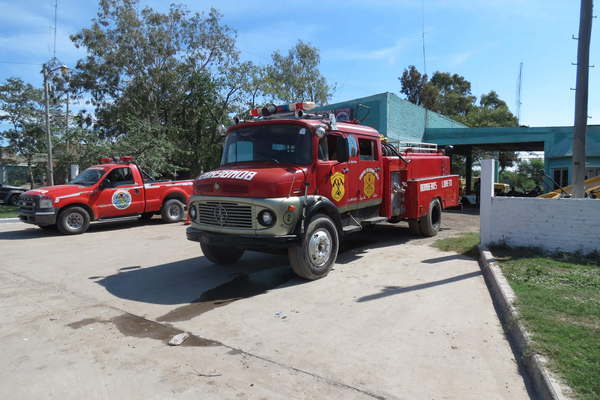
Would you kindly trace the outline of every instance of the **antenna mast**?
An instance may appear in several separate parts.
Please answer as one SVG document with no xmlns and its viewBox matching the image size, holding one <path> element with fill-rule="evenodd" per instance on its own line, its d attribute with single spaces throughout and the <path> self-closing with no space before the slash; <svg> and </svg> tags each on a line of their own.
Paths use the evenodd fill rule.
<svg viewBox="0 0 600 400">
<path fill-rule="evenodd" d="M 54 9 L 54 19 L 53 38 L 53 60 L 57 59 L 56 58 L 56 52 L 57 32 L 57 16 L 58 0 L 55 0 Z"/>
<path fill-rule="evenodd" d="M 519 73 L 517 83 L 516 109 L 517 123 L 518 127 L 520 125 L 521 117 L 521 104 L 522 106 L 521 97 L 522 82 L 523 68 L 523 62 L 520 62 Z"/>
</svg>

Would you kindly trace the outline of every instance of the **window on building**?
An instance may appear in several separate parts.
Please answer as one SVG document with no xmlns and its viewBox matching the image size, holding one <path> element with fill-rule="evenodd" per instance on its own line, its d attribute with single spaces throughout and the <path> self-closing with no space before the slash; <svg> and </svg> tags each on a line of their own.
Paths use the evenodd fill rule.
<svg viewBox="0 0 600 400">
<path fill-rule="evenodd" d="M 596 167 L 598 168 L 587 168 L 586 171 L 585 178 L 586 180 L 597 176 L 600 176 L 600 167 Z"/>
<path fill-rule="evenodd" d="M 360 160 L 366 160 L 364 161 L 373 160 L 377 160 L 377 154 L 375 150 L 375 141 L 366 139 L 358 139 L 359 147 Z"/>
<path fill-rule="evenodd" d="M 567 168 L 555 168 L 554 170 L 553 168 L 554 189 L 557 189 L 561 187 L 567 186 L 569 183 L 569 169 Z"/>
</svg>

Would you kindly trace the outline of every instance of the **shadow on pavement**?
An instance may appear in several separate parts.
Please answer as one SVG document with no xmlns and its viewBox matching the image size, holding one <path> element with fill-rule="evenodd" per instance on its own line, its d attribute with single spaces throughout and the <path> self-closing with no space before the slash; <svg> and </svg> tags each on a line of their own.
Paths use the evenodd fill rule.
<svg viewBox="0 0 600 400">
<path fill-rule="evenodd" d="M 127 266 L 120 268 L 116 274 L 103 277 L 95 276 L 88 278 L 94 280 L 114 296 L 124 299 L 147 303 L 179 306 L 157 320 L 162 321 L 176 321 L 187 320 L 218 307 L 226 305 L 234 301 L 255 296 L 276 288 L 286 287 L 306 282 L 296 277 L 290 268 L 286 257 L 249 252 L 238 263 L 226 266 L 213 265 L 203 256 L 145 268 L 137 266 Z"/>
<path fill-rule="evenodd" d="M 364 296 L 355 300 L 358 302 L 364 302 L 379 299 L 381 298 L 408 292 L 425 289 L 471 278 L 482 275 L 481 271 L 474 271 L 474 272 L 458 275 L 450 278 L 406 287 L 394 286 L 385 286 L 380 293 Z"/>
<path fill-rule="evenodd" d="M 445 256 L 440 257 L 423 260 L 421 262 L 428 264 L 432 264 L 439 263 L 447 261 L 456 260 L 473 260 L 473 258 L 466 256 L 462 254 L 455 254 L 451 255 Z"/>
<path fill-rule="evenodd" d="M 34 239 L 46 237 L 60 236 L 64 236 L 54 227 L 45 228 L 43 229 L 34 225 L 28 225 L 28 228 L 9 231 L 0 232 L 0 240 L 13 240 Z M 153 219 L 148 221 L 130 220 L 111 222 L 106 222 L 92 223 L 87 231 L 83 235 L 109 231 L 149 225 L 158 225 L 163 224 L 162 219 Z"/>
</svg>

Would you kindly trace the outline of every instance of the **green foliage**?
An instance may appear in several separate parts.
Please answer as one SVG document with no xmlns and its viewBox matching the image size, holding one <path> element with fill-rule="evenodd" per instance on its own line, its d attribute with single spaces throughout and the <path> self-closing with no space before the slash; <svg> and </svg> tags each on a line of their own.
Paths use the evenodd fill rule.
<svg viewBox="0 0 600 400">
<path fill-rule="evenodd" d="M 596 399 L 600 397 L 600 339 L 600 303 L 598 296 L 600 288 L 600 255 L 596 253 L 585 257 L 578 254 L 547 254 L 537 249 L 497 247 L 492 250 L 510 284 L 518 297 L 517 306 L 522 320 L 532 335 L 534 346 L 533 350 L 549 357 L 551 368 L 558 372 L 581 399 Z"/>
<path fill-rule="evenodd" d="M 443 251 L 452 251 L 477 259 L 479 258 L 478 247 L 480 240 L 479 233 L 473 232 L 464 233 L 455 237 L 440 239 L 436 240 L 433 244 L 433 246 Z"/>
<path fill-rule="evenodd" d="M 276 50 L 272 55 L 272 64 L 266 67 L 265 74 L 265 83 L 263 91 L 267 97 L 271 97 L 273 100 L 288 103 L 300 101 L 312 101 L 318 104 L 326 104 L 333 94 L 333 89 L 319 71 L 320 56 L 317 48 L 300 40 L 285 56 Z"/>
<path fill-rule="evenodd" d="M 523 160 L 519 162 L 515 171 L 502 171 L 500 174 L 500 181 L 509 184 L 513 190 L 521 192 L 528 192 L 533 190 L 536 188 L 541 189 L 544 185 L 544 163 L 542 159 L 533 159 L 531 160 Z"/>
<path fill-rule="evenodd" d="M 498 94 L 494 90 L 482 95 L 478 104 L 476 104 L 477 98 L 471 94 L 471 83 L 460 75 L 436 71 L 429 81 L 427 75 L 421 75 L 413 64 L 405 70 L 400 78 L 401 84 L 401 93 L 405 94 L 407 99 L 415 104 L 422 105 L 429 109 L 440 113 L 472 127 L 505 127 L 517 125 L 516 117 L 511 113 L 504 101 L 499 98 Z"/>
<path fill-rule="evenodd" d="M 0 205 L 0 218 L 14 218 L 18 217 L 18 207 L 14 206 L 2 205 Z"/>
<path fill-rule="evenodd" d="M 138 12 L 138 0 L 101 0 L 98 14 L 91 27 L 84 29 L 71 37 L 77 47 L 83 47 L 89 52 L 85 59 L 79 61 L 71 84 L 74 89 L 91 94 L 96 119 L 81 115 L 81 121 L 110 143 L 111 152 L 135 155 L 142 165 L 151 165 L 156 171 L 173 173 L 179 170 L 187 170 L 195 173 L 215 166 L 214 154 L 220 151 L 216 138 L 217 126 L 225 122 L 232 109 L 241 102 L 245 73 L 250 66 L 239 61 L 233 30 L 221 23 L 221 15 L 212 8 L 207 15 L 190 12 L 182 6 L 172 5 L 167 13 L 159 13 L 147 7 Z M 185 154 L 190 145 L 202 146 L 193 150 L 195 160 Z"/>
</svg>

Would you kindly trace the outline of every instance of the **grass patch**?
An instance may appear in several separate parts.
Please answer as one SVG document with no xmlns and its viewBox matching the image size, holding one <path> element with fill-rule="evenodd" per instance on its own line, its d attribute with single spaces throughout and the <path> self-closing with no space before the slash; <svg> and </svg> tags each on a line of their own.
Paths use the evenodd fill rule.
<svg viewBox="0 0 600 400">
<path fill-rule="evenodd" d="M 550 367 L 561 375 L 570 387 L 575 391 L 578 398 L 587 400 L 600 399 L 600 254 L 585 257 L 575 254 L 546 254 L 537 249 L 496 247 L 491 249 L 494 255 L 517 296 L 517 306 L 523 322 L 532 335 L 534 351 L 546 355 L 550 361 Z"/>
<path fill-rule="evenodd" d="M 2 205 L 0 205 L 0 218 L 14 218 L 18 216 L 18 207 L 14 206 Z"/>
<path fill-rule="evenodd" d="M 451 251 L 468 256 L 475 259 L 479 259 L 478 247 L 480 240 L 479 233 L 469 232 L 471 233 L 464 233 L 458 236 L 449 238 L 440 239 L 433 243 L 433 246 L 444 251 Z"/>
</svg>

